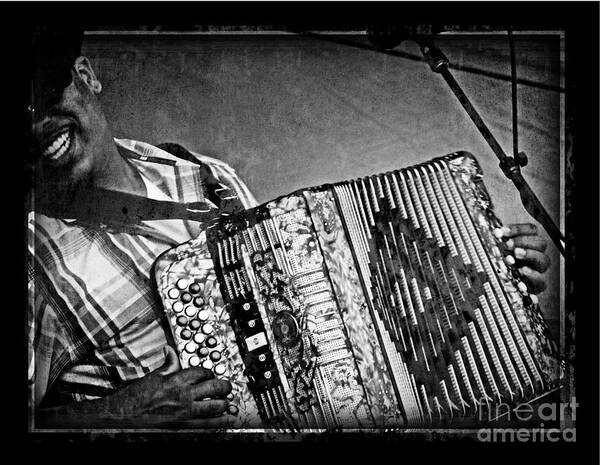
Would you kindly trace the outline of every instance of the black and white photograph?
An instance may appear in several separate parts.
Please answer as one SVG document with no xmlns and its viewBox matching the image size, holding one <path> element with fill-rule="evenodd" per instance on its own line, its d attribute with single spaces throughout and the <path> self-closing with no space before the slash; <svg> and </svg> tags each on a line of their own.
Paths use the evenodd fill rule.
<svg viewBox="0 0 600 465">
<path fill-rule="evenodd" d="M 26 75 L 25 146 L 19 162 L 24 172 L 24 304 L 20 308 L 24 327 L 27 435 L 42 443 L 59 437 L 185 440 L 318 441 L 329 436 L 438 443 L 458 440 L 507 446 L 518 443 L 576 443 L 578 414 L 597 415 L 597 304 L 582 308 L 575 292 L 585 287 L 597 294 L 597 269 L 579 286 L 577 257 L 597 253 L 597 195 L 576 211 L 576 175 L 588 169 L 598 174 L 598 2 L 579 2 L 585 20 L 574 26 L 566 2 L 536 2 L 521 10 L 517 2 L 380 2 L 330 2 L 326 14 L 319 2 L 191 2 L 164 4 L 131 2 L 140 16 L 119 14 L 116 2 L 77 4 L 70 20 L 53 21 L 43 15 L 53 3 L 44 1 L 22 28 Z M 576 236 L 576 223 L 589 207 L 588 227 L 596 241 L 588 250 Z M 575 355 L 584 330 L 593 361 L 587 368 Z M 593 404 L 580 401 L 580 385 L 596 392 Z M 591 117 L 583 117 L 580 103 L 588 98 Z M 598 417 L 585 433 L 597 439 Z"/>
</svg>

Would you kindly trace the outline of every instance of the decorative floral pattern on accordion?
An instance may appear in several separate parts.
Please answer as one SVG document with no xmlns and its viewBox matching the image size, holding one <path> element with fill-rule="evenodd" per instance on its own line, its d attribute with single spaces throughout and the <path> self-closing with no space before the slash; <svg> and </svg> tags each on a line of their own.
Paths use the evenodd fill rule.
<svg viewBox="0 0 600 465">
<path fill-rule="evenodd" d="M 298 357 L 295 351 L 283 349 L 281 353 L 287 378 L 293 380 L 304 380 L 301 384 L 294 382 L 296 407 L 302 412 L 308 412 L 308 403 L 318 424 L 327 426 L 366 427 L 374 425 L 366 394 L 353 352 L 356 339 L 350 343 L 345 325 L 349 319 L 347 315 L 343 317 L 338 306 L 339 292 L 333 290 L 328 275 L 328 267 L 333 262 L 327 259 L 331 256 L 331 242 L 326 253 L 322 252 L 319 242 L 322 238 L 322 217 L 310 215 L 304 197 L 293 195 L 268 204 L 271 217 L 278 225 L 289 261 L 289 271 L 299 304 L 292 312 L 300 322 L 302 337 L 298 344 L 307 354 L 306 345 L 311 344 L 313 360 L 302 369 L 302 357 Z M 315 201 L 309 194 L 305 197 L 309 204 Z M 360 314 L 353 312 L 350 318 L 360 318 Z M 305 391 L 309 393 L 309 398 L 301 398 Z M 338 232 L 343 231 L 338 221 Z M 382 389 L 383 384 L 379 384 L 377 391 Z M 274 311 L 276 306 L 271 304 Z"/>
<path fill-rule="evenodd" d="M 371 317 L 368 311 L 367 304 L 351 252 L 332 192 L 315 192 L 305 191 L 305 196 L 320 242 L 324 258 L 351 344 L 361 378 L 375 423 L 381 426 L 400 426 L 401 420 L 398 405 L 382 353 Z"/>
</svg>

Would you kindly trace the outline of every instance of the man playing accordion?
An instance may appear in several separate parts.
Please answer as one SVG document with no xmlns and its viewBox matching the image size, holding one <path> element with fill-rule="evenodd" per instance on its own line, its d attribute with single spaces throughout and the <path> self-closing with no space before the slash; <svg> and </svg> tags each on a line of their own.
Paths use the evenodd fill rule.
<svg viewBox="0 0 600 465">
<path fill-rule="evenodd" d="M 202 366 L 181 370 L 175 351 L 169 346 L 158 316 L 163 311 L 151 284 L 151 269 L 157 257 L 166 250 L 194 238 L 206 238 L 203 223 L 183 218 L 144 221 L 137 223 L 96 221 L 108 206 L 97 200 L 97 211 L 87 204 L 87 213 L 77 206 L 84 193 L 98 189 L 161 201 L 210 204 L 216 190 L 225 190 L 245 209 L 256 205 L 255 199 L 230 166 L 218 160 L 190 152 L 178 146 L 155 147 L 142 142 L 114 138 L 101 104 L 102 85 L 87 58 L 79 55 L 81 36 L 64 34 L 45 35 L 39 40 L 45 44 L 37 51 L 30 133 L 34 182 L 28 222 L 30 304 L 27 310 L 31 408 L 35 410 L 35 427 L 152 427 L 165 426 L 215 428 L 227 426 L 233 414 L 228 409 L 231 386 Z M 546 244 L 533 224 L 515 224 L 501 231 L 507 240 L 507 262 L 517 265 L 533 293 L 544 291 L 544 274 L 550 264 L 545 252 Z M 128 204 L 116 205 L 116 210 L 128 209 Z"/>
</svg>

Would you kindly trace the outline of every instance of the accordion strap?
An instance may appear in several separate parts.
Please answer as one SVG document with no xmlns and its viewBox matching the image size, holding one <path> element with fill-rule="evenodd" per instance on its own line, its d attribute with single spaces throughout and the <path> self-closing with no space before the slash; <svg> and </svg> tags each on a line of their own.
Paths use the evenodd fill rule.
<svg viewBox="0 0 600 465">
<path fill-rule="evenodd" d="M 74 218 L 81 223 L 103 227 L 108 226 L 118 229 L 127 230 L 143 221 L 174 219 L 211 223 L 223 215 L 230 215 L 244 209 L 243 205 L 235 193 L 228 187 L 219 182 L 212 173 L 210 167 L 200 161 L 190 152 L 179 144 L 167 143 L 157 146 L 179 158 L 184 159 L 197 165 L 200 171 L 207 201 L 184 203 L 152 199 L 142 196 L 121 192 L 103 189 L 89 189 L 77 193 L 77 200 L 69 205 L 57 205 L 57 202 L 42 202 L 42 212 L 58 218 Z"/>
<path fill-rule="evenodd" d="M 78 221 L 90 224 L 109 225 L 117 226 L 122 225 L 136 225 L 143 221 L 174 219 L 192 220 L 202 222 L 209 222 L 218 216 L 218 210 L 206 202 L 180 203 L 172 201 L 166 201 L 151 199 L 141 196 L 115 191 L 103 189 L 95 189 L 78 193 L 77 201 L 67 207 L 56 205 L 46 205 L 45 212 L 55 217 L 74 218 Z"/>
</svg>

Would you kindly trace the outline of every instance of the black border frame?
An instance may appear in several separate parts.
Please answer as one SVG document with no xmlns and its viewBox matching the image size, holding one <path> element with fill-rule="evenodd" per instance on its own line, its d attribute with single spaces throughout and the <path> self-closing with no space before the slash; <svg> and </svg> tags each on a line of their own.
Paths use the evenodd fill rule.
<svg viewBox="0 0 600 465">
<path fill-rule="evenodd" d="M 580 454 L 582 447 L 592 446 L 594 456 L 598 454 L 598 288 L 598 37 L 598 2 L 592 2 L 348 2 L 205 2 L 201 3 L 131 2 L 108 3 L 94 2 L 30 2 L 24 3 L 6 2 L 1 6 L 8 25 L 3 32 L 11 53 L 7 57 L 9 78 L 15 80 L 4 89 L 20 89 L 13 97 L 27 96 L 29 90 L 19 73 L 26 65 L 28 42 L 23 32 L 33 24 L 60 23 L 76 20 L 85 25 L 115 24 L 125 27 L 141 24 L 173 24 L 180 27 L 186 22 L 219 25 L 292 25 L 302 28 L 327 29 L 351 29 L 366 23 L 391 24 L 402 22 L 417 24 L 483 25 L 494 28 L 509 24 L 515 29 L 565 31 L 565 77 L 566 153 L 567 157 L 566 228 L 568 246 L 566 260 L 566 309 L 573 317 L 578 309 L 576 342 L 578 357 L 574 360 L 578 374 L 577 395 L 579 402 L 578 442 L 574 445 L 531 444 L 507 447 L 515 455 L 532 452 L 540 458 L 543 450 L 555 459 L 561 457 L 560 453 Z M 8 362 L 15 362 L 15 368 L 7 368 L 5 373 L 16 393 L 9 397 L 9 404 L 17 406 L 17 417 L 8 424 L 18 437 L 37 447 L 75 442 L 87 446 L 91 438 L 85 434 L 57 434 L 50 438 L 27 434 L 26 407 L 26 386 L 14 380 L 22 378 L 26 350 L 20 329 L 7 331 L 15 340 L 8 339 L 8 347 L 25 349 L 19 358 L 7 354 Z M 93 438 L 99 446 L 108 439 L 124 441 L 143 440 L 157 446 L 191 440 L 202 441 L 206 438 L 180 436 L 176 438 L 148 433 L 122 433 L 106 438 Z M 366 440 L 401 442 L 411 441 L 410 437 L 385 436 L 370 439 L 360 434 L 341 437 L 326 434 L 307 443 L 328 441 L 331 445 Z M 8 197 L 8 204 L 16 209 L 16 219 L 9 230 L 15 234 L 7 243 L 23 244 L 24 224 L 22 205 Z M 21 301 L 6 315 L 16 320 L 7 324 L 6 328 L 22 328 Z M 210 440 L 253 441 L 257 439 L 216 435 Z M 21 174 L 20 157 L 9 157 L 10 168 Z M 16 282 L 12 289 L 23 289 L 23 274 L 13 272 Z M 479 445 L 469 442 L 469 455 L 478 456 Z M 495 445 L 492 449 L 495 455 L 501 448 Z M 25 121 L 16 119 L 20 129 Z M 17 147 L 24 139 L 16 137 Z M 23 257 L 17 252 L 17 262 Z M 487 449 L 483 458 L 491 452 Z"/>
</svg>

